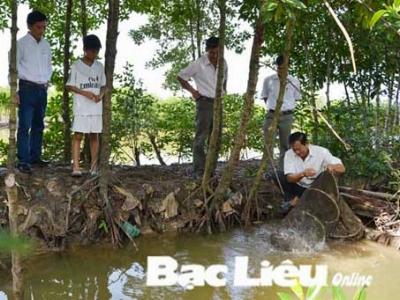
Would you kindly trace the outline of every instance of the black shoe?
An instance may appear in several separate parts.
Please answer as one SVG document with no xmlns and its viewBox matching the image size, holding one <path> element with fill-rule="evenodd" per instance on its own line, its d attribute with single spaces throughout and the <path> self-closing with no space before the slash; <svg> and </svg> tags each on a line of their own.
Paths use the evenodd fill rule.
<svg viewBox="0 0 400 300">
<path fill-rule="evenodd" d="M 17 168 L 21 173 L 30 174 L 28 175 L 32 174 L 32 170 L 31 168 L 28 164 L 20 163 L 17 166 Z"/>
<path fill-rule="evenodd" d="M 280 206 L 278 209 L 278 213 L 284 216 L 286 216 L 290 211 L 293 207 L 291 204 L 291 201 L 284 201 Z"/>
<path fill-rule="evenodd" d="M 31 166 L 40 167 L 47 167 L 45 166 L 49 165 L 49 161 L 44 161 L 46 160 L 38 159 L 40 160 L 36 160 L 31 163 L 33 165 Z"/>
</svg>

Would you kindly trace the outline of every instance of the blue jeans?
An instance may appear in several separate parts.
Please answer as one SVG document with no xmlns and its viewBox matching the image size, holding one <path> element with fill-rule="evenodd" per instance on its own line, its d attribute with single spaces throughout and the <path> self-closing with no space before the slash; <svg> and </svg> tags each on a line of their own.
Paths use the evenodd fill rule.
<svg viewBox="0 0 400 300">
<path fill-rule="evenodd" d="M 42 147 L 42 141 L 44 126 L 44 120 L 47 103 L 47 89 L 28 85 L 20 85 L 19 93 L 20 101 L 18 115 L 17 152 L 19 162 L 23 164 L 29 164 L 40 160 Z"/>
</svg>

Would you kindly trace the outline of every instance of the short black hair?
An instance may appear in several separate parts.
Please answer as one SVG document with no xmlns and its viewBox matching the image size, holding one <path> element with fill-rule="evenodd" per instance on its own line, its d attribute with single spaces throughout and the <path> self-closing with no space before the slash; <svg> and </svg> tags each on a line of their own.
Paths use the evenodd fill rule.
<svg viewBox="0 0 400 300">
<path fill-rule="evenodd" d="M 308 139 L 306 134 L 302 132 L 294 132 L 296 133 L 292 133 L 289 137 L 289 144 L 292 145 L 297 141 L 298 141 L 303 145 L 307 144 L 308 143 Z"/>
<path fill-rule="evenodd" d="M 284 56 L 285 55 L 281 54 L 279 55 L 278 55 L 275 61 L 275 63 L 277 66 L 281 66 L 284 62 Z M 290 64 L 290 60 L 289 58 L 288 64 Z"/>
<path fill-rule="evenodd" d="M 38 22 L 47 21 L 47 19 L 46 15 L 45 15 L 39 11 L 33 10 L 35 11 L 30 12 L 27 17 L 27 23 L 30 27 L 31 26 Z"/>
<path fill-rule="evenodd" d="M 99 39 L 96 35 L 92 34 L 88 35 L 83 38 L 83 48 L 85 49 L 100 50 L 102 47 L 101 43 Z"/>
<path fill-rule="evenodd" d="M 206 50 L 207 52 L 210 48 L 211 49 L 215 48 L 219 46 L 219 38 L 214 36 L 213 36 L 209 38 L 208 38 L 205 43 L 206 45 Z"/>
</svg>

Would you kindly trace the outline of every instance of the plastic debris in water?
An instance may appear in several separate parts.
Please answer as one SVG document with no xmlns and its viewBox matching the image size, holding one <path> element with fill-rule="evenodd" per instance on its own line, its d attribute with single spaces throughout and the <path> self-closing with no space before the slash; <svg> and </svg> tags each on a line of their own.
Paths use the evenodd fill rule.
<svg viewBox="0 0 400 300">
<path fill-rule="evenodd" d="M 126 221 L 124 221 L 121 227 L 125 232 L 127 234 L 133 238 L 134 238 L 140 235 L 140 229 L 135 226 L 137 225 L 133 225 Z"/>
</svg>

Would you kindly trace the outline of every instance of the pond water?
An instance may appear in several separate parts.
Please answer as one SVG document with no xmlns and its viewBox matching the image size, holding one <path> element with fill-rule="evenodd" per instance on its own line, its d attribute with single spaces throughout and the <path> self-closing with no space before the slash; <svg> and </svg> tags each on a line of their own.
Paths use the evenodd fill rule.
<svg viewBox="0 0 400 300">
<path fill-rule="evenodd" d="M 227 233 L 212 235 L 186 234 L 182 235 L 168 234 L 140 237 L 136 241 L 140 250 L 136 251 L 131 245 L 121 249 L 114 249 L 110 247 L 91 247 L 71 249 L 62 253 L 49 253 L 37 256 L 26 261 L 25 268 L 25 299 L 176 299 L 278 299 L 277 292 L 281 291 L 290 292 L 288 288 L 276 287 L 234 287 L 227 274 L 228 282 L 227 287 L 196 287 L 190 291 L 179 286 L 167 287 L 146 287 L 145 273 L 148 256 L 166 255 L 171 256 L 181 264 L 201 264 L 207 266 L 214 264 L 226 264 L 231 271 L 236 256 L 248 256 L 250 260 L 250 273 L 259 270 L 261 261 L 267 260 L 276 265 L 289 258 L 296 264 L 327 265 L 330 278 L 337 272 L 348 274 L 356 273 L 373 276 L 372 284 L 367 288 L 367 299 L 382 300 L 400 299 L 400 257 L 398 252 L 390 248 L 371 242 L 364 241 L 355 243 L 331 243 L 318 252 L 282 252 L 273 249 L 268 241 L 270 229 L 267 224 L 250 230 L 237 229 Z M 0 299 L 12 299 L 11 292 L 12 283 L 10 274 L 0 273 Z M 350 300 L 357 288 L 348 286 L 344 290 Z M 332 299 L 329 291 L 319 299 Z"/>
</svg>

